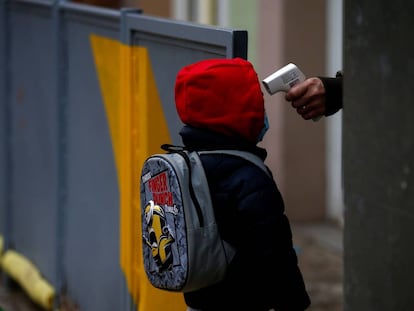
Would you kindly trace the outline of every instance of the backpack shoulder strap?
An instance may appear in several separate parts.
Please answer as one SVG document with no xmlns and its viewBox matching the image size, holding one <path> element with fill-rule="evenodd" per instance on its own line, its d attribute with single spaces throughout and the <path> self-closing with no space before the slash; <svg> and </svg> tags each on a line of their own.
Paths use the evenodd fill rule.
<svg viewBox="0 0 414 311">
<path fill-rule="evenodd" d="M 193 183 L 193 168 L 192 164 L 195 163 L 197 164 L 201 162 L 197 153 L 191 153 L 183 147 L 169 144 L 163 144 L 160 148 L 166 151 L 170 154 L 177 154 L 181 156 L 184 160 L 186 164 L 188 171 L 189 181 L 188 186 L 190 196 L 194 204 L 198 217 L 199 222 L 201 227 L 205 226 L 204 225 L 204 220 L 203 215 L 202 208 L 195 191 Z M 204 171 L 200 172 L 200 166 L 196 166 L 197 171 L 198 175 L 203 174 L 204 176 Z M 203 185 L 208 188 L 208 185 Z M 197 177 L 200 179 L 200 176 Z M 206 200 L 206 198 L 203 199 Z"/>
<path fill-rule="evenodd" d="M 260 168 L 271 178 L 273 178 L 270 171 L 264 163 L 263 160 L 256 155 L 250 152 L 238 150 L 230 149 L 224 149 L 222 150 L 212 150 L 200 151 L 196 152 L 200 155 L 205 154 L 226 154 L 240 157 L 254 164 Z M 164 150 L 170 153 L 178 153 L 182 155 L 186 160 L 188 164 L 188 157 L 185 151 L 185 147 L 168 144 L 164 144 L 160 146 Z"/>
<path fill-rule="evenodd" d="M 210 150 L 208 151 L 201 151 L 197 152 L 201 155 L 202 154 L 225 154 L 237 156 L 242 158 L 254 164 L 263 170 L 268 176 L 272 178 L 271 174 L 269 170 L 264 163 L 263 160 L 254 154 L 250 152 L 237 150 Z"/>
</svg>

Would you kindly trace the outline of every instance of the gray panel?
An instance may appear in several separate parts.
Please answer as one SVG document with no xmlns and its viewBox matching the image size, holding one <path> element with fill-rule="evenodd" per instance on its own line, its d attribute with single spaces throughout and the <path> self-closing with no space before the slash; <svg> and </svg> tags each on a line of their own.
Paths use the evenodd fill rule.
<svg viewBox="0 0 414 311">
<path fill-rule="evenodd" d="M 174 89 L 176 74 L 185 65 L 208 58 L 220 58 L 240 56 L 246 58 L 247 56 L 247 33 L 244 31 L 236 31 L 231 29 L 227 29 L 190 23 L 186 23 L 170 20 L 145 16 L 137 14 L 128 14 L 126 21 L 126 25 L 127 31 L 124 33 L 125 39 L 129 44 L 146 47 L 149 52 L 151 63 L 163 108 L 165 114 L 172 139 L 174 144 L 181 144 L 181 139 L 178 134 L 182 124 L 178 117 L 175 106 L 174 97 Z"/>
<path fill-rule="evenodd" d="M 344 76 L 344 155 L 344 183 L 346 208 L 345 219 L 345 310 L 359 311 L 414 310 L 414 295 L 412 295 L 414 268 L 414 204 L 414 133 L 412 93 L 414 77 L 414 42 L 408 34 L 414 29 L 414 2 L 406 1 L 365 1 L 352 0 L 345 1 Z"/>
<path fill-rule="evenodd" d="M 84 310 L 121 310 L 122 296 L 122 277 L 119 259 L 119 234 L 120 230 L 118 181 L 109 129 L 99 85 L 89 38 L 90 34 L 96 34 L 117 40 L 119 36 L 119 22 L 102 24 L 102 18 L 89 14 L 81 14 L 77 11 L 66 11 L 65 16 L 65 28 L 67 32 L 67 97 L 67 198 L 65 214 L 65 240 L 64 249 L 65 263 L 64 267 L 68 293 Z"/>
<path fill-rule="evenodd" d="M 11 127 L 10 138 L 12 142 L 12 181 L 11 204 L 12 216 L 11 245 L 33 261 L 50 281 L 55 282 L 55 271 L 56 255 L 55 251 L 56 237 L 57 151 L 57 128 L 56 119 L 57 113 L 54 97 L 54 92 L 51 87 L 54 76 L 53 65 L 53 49 L 51 45 L 52 37 L 50 16 L 51 12 L 44 7 L 31 7 L 18 3 L 11 6 L 10 12 L 11 30 L 11 52 L 10 56 L 11 76 Z"/>
</svg>

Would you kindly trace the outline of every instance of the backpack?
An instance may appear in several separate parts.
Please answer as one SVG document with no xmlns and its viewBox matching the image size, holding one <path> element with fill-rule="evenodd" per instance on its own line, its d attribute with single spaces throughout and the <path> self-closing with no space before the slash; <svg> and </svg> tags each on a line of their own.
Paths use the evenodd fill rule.
<svg viewBox="0 0 414 311">
<path fill-rule="evenodd" d="M 235 253 L 234 249 L 226 242 L 220 238 L 211 199 L 207 180 L 199 154 L 230 154 L 244 158 L 257 165 L 270 175 L 262 160 L 255 155 L 248 152 L 233 150 L 201 151 L 188 151 L 181 147 L 170 145 L 162 145 L 161 148 L 169 152 L 165 154 L 155 154 L 146 159 L 142 167 L 140 185 L 142 234 L 143 242 L 143 262 L 147 277 L 151 284 L 156 288 L 178 292 L 188 292 L 209 286 L 222 280 L 226 273 L 227 267 Z"/>
</svg>

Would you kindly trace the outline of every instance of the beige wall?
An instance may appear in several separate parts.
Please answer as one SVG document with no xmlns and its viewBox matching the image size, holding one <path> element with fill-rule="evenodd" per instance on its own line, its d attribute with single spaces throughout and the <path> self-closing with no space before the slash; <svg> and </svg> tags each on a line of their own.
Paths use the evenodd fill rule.
<svg viewBox="0 0 414 311">
<path fill-rule="evenodd" d="M 302 120 L 284 99 L 282 93 L 270 97 L 266 95 L 267 107 L 271 128 L 263 144 L 269 152 L 268 164 L 272 168 L 285 200 L 287 213 L 291 220 L 298 221 L 322 220 L 326 217 L 325 196 L 325 184 L 326 180 L 325 163 L 325 119 L 316 122 Z M 307 76 L 322 75 L 325 71 L 325 0 L 319 0 L 308 1 L 294 0 L 276 1 L 272 0 L 260 0 L 259 5 L 259 46 L 258 50 L 259 70 L 259 75 L 264 77 L 280 67 L 290 62 L 296 63 Z"/>
</svg>

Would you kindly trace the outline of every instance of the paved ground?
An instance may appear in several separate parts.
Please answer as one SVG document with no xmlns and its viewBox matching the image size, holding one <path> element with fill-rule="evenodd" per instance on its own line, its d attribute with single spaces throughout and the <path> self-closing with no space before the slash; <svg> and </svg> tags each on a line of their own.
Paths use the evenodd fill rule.
<svg viewBox="0 0 414 311">
<path fill-rule="evenodd" d="M 309 311 L 343 311 L 343 293 L 342 280 L 343 276 L 342 245 L 342 230 L 335 226 L 327 224 L 313 224 L 311 225 L 294 225 L 292 229 L 294 242 L 299 252 L 299 262 L 304 278 L 306 286 L 312 301 Z"/>
<path fill-rule="evenodd" d="M 43 311 L 42 309 L 31 302 L 25 294 L 17 288 L 13 287 L 14 288 L 4 288 L 4 284 L 0 284 L 0 311 Z"/>
<path fill-rule="evenodd" d="M 304 225 L 294 224 L 292 228 L 294 239 L 294 243 L 298 251 L 299 264 L 303 273 L 306 285 L 312 301 L 312 306 L 307 311 L 343 311 L 342 286 L 342 232 L 338 227 L 323 223 L 324 224 L 312 224 Z M 6 287 L 0 281 L 0 311 L 43 311 L 29 300 L 26 295 L 17 288 Z M 70 307 L 62 307 L 60 311 L 78 311 L 78 308 Z M 90 310 L 83 310 L 80 308 L 81 311 L 92 311 Z"/>
</svg>

